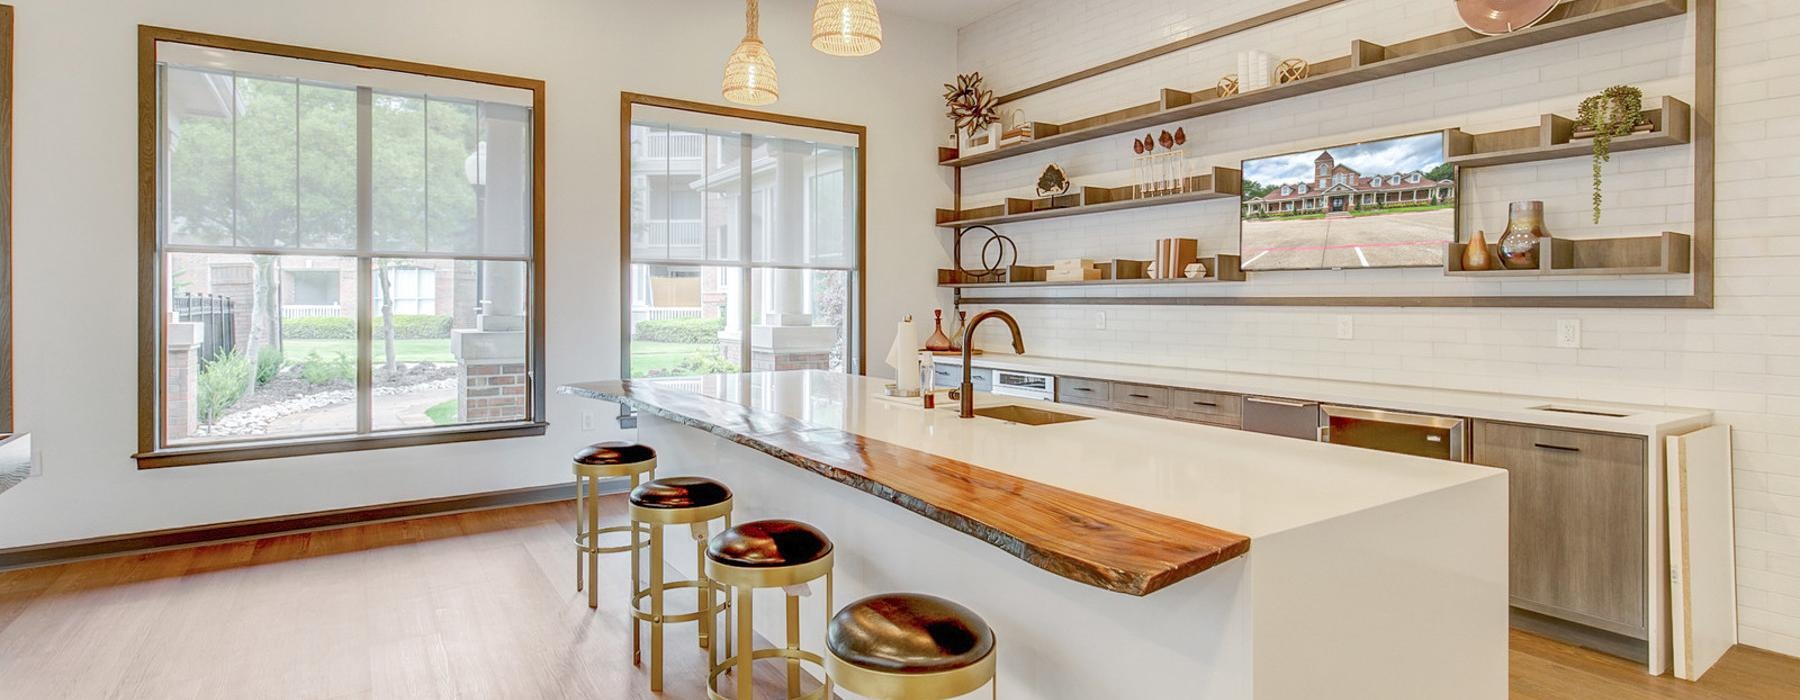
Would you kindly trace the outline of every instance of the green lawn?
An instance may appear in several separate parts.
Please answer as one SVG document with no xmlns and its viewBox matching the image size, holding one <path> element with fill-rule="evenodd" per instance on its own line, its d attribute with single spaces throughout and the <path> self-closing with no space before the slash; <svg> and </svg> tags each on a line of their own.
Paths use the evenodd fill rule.
<svg viewBox="0 0 1800 700">
<path fill-rule="evenodd" d="M 675 343 L 652 341 L 633 340 L 630 346 L 631 350 L 630 365 L 632 375 L 638 377 L 647 376 L 650 372 L 658 370 L 670 370 L 679 366 L 687 358 L 698 356 L 717 356 L 717 343 Z"/>
<path fill-rule="evenodd" d="M 309 353 L 316 352 L 323 358 L 330 359 L 340 352 L 353 361 L 356 357 L 356 342 L 352 340 L 330 340 L 286 339 L 283 343 L 284 361 L 290 365 L 301 364 Z M 420 362 L 449 363 L 454 362 L 450 347 L 450 339 L 404 339 L 395 341 L 397 362 Z M 373 345 L 374 360 L 378 363 L 384 360 L 384 344 L 378 337 Z"/>
<path fill-rule="evenodd" d="M 1356 210 L 1350 215 L 1359 217 L 1412 212 L 1429 211 L 1454 207 L 1452 203 L 1442 203 L 1438 204 L 1402 205 L 1379 209 Z"/>
<path fill-rule="evenodd" d="M 425 415 L 432 420 L 434 425 L 445 425 L 457 422 L 458 417 L 457 410 L 457 400 L 452 399 L 432 406 L 425 411 Z"/>
</svg>

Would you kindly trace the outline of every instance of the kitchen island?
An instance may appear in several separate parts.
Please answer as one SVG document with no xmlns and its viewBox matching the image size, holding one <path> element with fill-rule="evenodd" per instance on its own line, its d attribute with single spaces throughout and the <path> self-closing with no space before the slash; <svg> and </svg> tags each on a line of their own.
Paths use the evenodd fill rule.
<svg viewBox="0 0 1800 700">
<path fill-rule="evenodd" d="M 602 381 L 564 386 L 562 392 L 623 403 L 639 410 L 639 440 L 659 450 L 660 474 L 695 474 L 720 479 L 737 493 L 736 521 L 785 516 L 818 525 L 837 542 L 837 601 L 895 589 L 943 595 L 979 611 L 997 630 L 1001 687 L 1013 698 L 1177 697 L 1236 698 L 1367 697 L 1501 697 L 1506 693 L 1507 597 L 1506 479 L 1501 470 L 1172 422 L 1081 407 L 979 395 L 980 408 L 1017 403 L 1079 419 L 1038 426 L 986 417 L 960 419 L 954 410 L 883 397 L 879 380 L 811 370 L 661 380 Z M 692 552 L 671 547 L 666 564 L 691 576 Z M 757 618 L 758 632 L 779 639 L 782 618 Z M 825 619 L 822 597 L 807 599 L 806 621 Z M 818 649 L 823 625 L 807 624 L 804 644 Z"/>
</svg>

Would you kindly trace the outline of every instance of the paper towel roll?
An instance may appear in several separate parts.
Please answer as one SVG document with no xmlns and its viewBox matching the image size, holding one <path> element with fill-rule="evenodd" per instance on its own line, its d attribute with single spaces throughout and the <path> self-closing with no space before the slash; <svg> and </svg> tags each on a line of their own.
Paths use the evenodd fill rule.
<svg viewBox="0 0 1800 700">
<path fill-rule="evenodd" d="M 920 343 L 915 326 L 910 316 L 898 323 L 894 342 L 887 357 L 887 363 L 896 369 L 896 390 L 903 394 L 910 394 L 918 391 L 920 381 L 917 360 Z"/>
</svg>

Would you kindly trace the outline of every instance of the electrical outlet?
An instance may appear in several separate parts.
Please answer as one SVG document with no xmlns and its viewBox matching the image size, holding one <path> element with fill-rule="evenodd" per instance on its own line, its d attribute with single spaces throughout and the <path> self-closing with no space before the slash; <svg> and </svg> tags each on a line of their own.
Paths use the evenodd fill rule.
<svg viewBox="0 0 1800 700">
<path fill-rule="evenodd" d="M 589 411 L 583 410 L 580 416 L 580 426 L 582 431 L 591 432 L 597 430 L 597 420 L 593 411 Z"/>
<path fill-rule="evenodd" d="M 1353 317 L 1348 315 L 1340 315 L 1336 317 L 1336 338 L 1342 340 L 1349 340 L 1354 338 L 1354 324 Z"/>
<path fill-rule="evenodd" d="M 1106 330 L 1106 313 L 1103 311 L 1096 311 L 1094 314 L 1094 322 L 1096 330 Z"/>
<path fill-rule="evenodd" d="M 1562 348 L 1581 348 L 1581 328 L 1579 319 L 1558 319 L 1556 327 L 1556 346 Z"/>
</svg>

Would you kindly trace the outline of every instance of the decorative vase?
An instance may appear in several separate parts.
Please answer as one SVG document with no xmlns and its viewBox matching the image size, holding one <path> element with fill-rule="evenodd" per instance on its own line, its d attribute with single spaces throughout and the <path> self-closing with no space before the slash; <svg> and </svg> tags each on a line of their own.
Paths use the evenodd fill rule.
<svg viewBox="0 0 1800 700">
<path fill-rule="evenodd" d="M 959 351 L 962 349 L 961 342 L 964 332 L 965 325 L 967 321 L 967 311 L 958 311 L 956 323 L 952 331 L 949 335 L 950 351 Z"/>
<path fill-rule="evenodd" d="M 1539 201 L 1512 202 L 1509 208 L 1509 221 L 1505 231 L 1499 240 L 1501 262 L 1506 269 L 1523 270 L 1539 268 L 1541 239 L 1549 235 L 1543 225 L 1543 203 Z"/>
<path fill-rule="evenodd" d="M 1485 271 L 1493 269 L 1494 263 L 1493 257 L 1488 249 L 1484 231 L 1478 230 L 1467 244 L 1462 253 L 1461 266 L 1464 271 Z"/>
<path fill-rule="evenodd" d="M 933 352 L 946 352 L 951 350 L 952 345 L 948 336 L 944 333 L 942 325 L 943 319 L 943 311 L 937 308 L 934 312 L 934 332 L 926 339 L 925 350 Z"/>
</svg>

